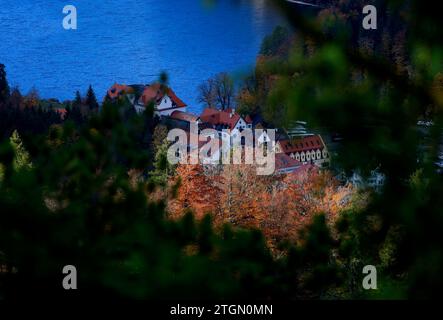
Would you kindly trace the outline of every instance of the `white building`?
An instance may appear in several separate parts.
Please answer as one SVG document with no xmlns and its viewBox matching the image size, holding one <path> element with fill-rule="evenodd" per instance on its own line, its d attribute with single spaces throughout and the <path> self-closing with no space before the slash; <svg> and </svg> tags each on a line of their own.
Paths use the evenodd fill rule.
<svg viewBox="0 0 443 320">
<path fill-rule="evenodd" d="M 357 171 L 355 171 L 349 180 L 349 182 L 353 185 L 358 188 L 370 188 L 375 190 L 378 191 L 382 188 L 385 182 L 385 175 L 380 172 L 378 168 L 376 169 L 371 171 L 370 175 L 369 176 L 365 178 Z"/>
<path fill-rule="evenodd" d="M 323 140 L 320 135 L 308 135 L 310 136 L 305 136 L 294 139 L 289 139 L 281 140 L 276 143 L 275 150 L 276 153 L 284 153 L 303 164 L 314 164 L 317 166 L 321 167 L 329 164 L 329 154 L 326 146 Z"/>
<path fill-rule="evenodd" d="M 107 91 L 107 96 L 112 99 L 116 99 L 122 96 L 126 96 L 127 98 L 134 107 L 137 113 L 142 113 L 152 103 L 154 106 L 154 111 L 157 116 L 169 116 L 175 111 L 179 110 L 185 112 L 187 105 L 180 99 L 177 96 L 171 88 L 164 86 L 159 83 L 155 83 L 150 85 L 123 85 L 115 84 Z"/>
</svg>

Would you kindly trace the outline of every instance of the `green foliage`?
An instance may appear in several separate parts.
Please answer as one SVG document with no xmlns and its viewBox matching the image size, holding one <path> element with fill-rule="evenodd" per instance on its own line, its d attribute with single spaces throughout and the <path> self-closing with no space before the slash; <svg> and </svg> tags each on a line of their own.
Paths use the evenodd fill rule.
<svg viewBox="0 0 443 320">
<path fill-rule="evenodd" d="M 82 104 L 82 99 L 81 95 L 79 91 L 76 91 L 75 98 L 73 102 L 73 106 L 76 107 L 80 108 L 80 107 Z"/>
<path fill-rule="evenodd" d="M 158 124 L 155 128 L 153 134 L 153 140 L 152 142 L 154 149 L 155 152 L 164 144 L 167 138 L 168 132 L 168 130 L 166 126 L 161 124 Z"/>
<path fill-rule="evenodd" d="M 396 47 L 387 48 L 387 55 L 383 54 L 377 41 L 378 33 L 371 34 L 362 32 L 360 26 L 351 24 L 349 29 L 340 21 L 311 21 L 289 9 L 285 11 L 296 29 L 303 33 L 296 46 L 285 63 L 269 64 L 267 72 L 279 77 L 268 98 L 268 111 L 283 112 L 282 119 L 307 121 L 312 126 L 322 128 L 328 132 L 337 133 L 344 139 L 336 148 L 337 158 L 334 165 L 349 172 L 357 169 L 367 173 L 378 166 L 386 177 L 386 182 L 380 193 L 372 196 L 366 209 L 354 211 L 342 216 L 338 226 L 338 259 L 345 270 L 359 269 L 364 264 L 376 265 L 382 271 L 387 283 L 398 283 L 403 292 L 397 292 L 392 296 L 413 297 L 432 297 L 441 294 L 439 290 L 443 284 L 443 277 L 437 270 L 443 268 L 442 250 L 436 244 L 440 239 L 443 222 L 441 212 L 443 198 L 439 195 L 443 189 L 442 178 L 434 164 L 441 149 L 442 122 L 441 101 L 430 94 L 436 74 L 441 71 L 443 58 L 441 43 L 441 22 L 429 7 L 417 1 L 411 1 L 400 9 L 396 1 L 386 1 L 378 12 L 385 20 L 384 35 L 405 30 L 410 34 L 409 39 L 398 37 L 402 48 Z M 438 111 L 433 113 L 433 125 L 426 129 L 417 126 L 417 122 L 431 105 Z M 348 292 L 358 296 L 362 289 L 351 285 L 353 272 L 348 272 Z M 335 8 L 345 13 L 349 9 L 343 4 Z M 413 59 L 416 52 L 421 52 L 420 64 Z M 398 9 L 402 16 L 392 18 L 394 8 Z M 319 15 L 328 15 L 330 11 L 326 10 Z M 404 56 L 400 57 L 399 52 L 404 50 Z M 321 22 L 328 23 L 325 29 Z M 344 13 L 341 17 L 350 18 Z M 309 45 L 312 50 L 305 50 Z M 391 28 L 386 26 L 389 21 Z"/>
<path fill-rule="evenodd" d="M 148 153 L 140 151 L 138 143 L 138 117 L 126 119 L 122 103 L 104 104 L 101 116 L 94 117 L 82 127 L 76 127 L 70 122 L 52 129 L 33 159 L 33 170 L 14 170 L 14 151 L 8 142 L 0 146 L 0 159 L 5 171 L 0 189 L 0 246 L 2 254 L 0 262 L 9 272 L 0 274 L 0 293 L 7 299 L 33 297 L 58 298 L 66 292 L 61 291 L 62 267 L 69 264 L 76 266 L 83 297 L 93 297 L 98 294 L 112 298 L 121 297 L 142 299 L 203 298 L 243 298 L 296 297 L 296 269 L 284 259 L 275 261 L 266 247 L 262 236 L 259 232 L 232 230 L 227 226 L 221 235 L 213 230 L 209 217 L 198 223 L 189 214 L 179 221 L 166 220 L 164 203 L 151 201 L 148 184 L 142 181 L 132 184 L 128 175 L 128 169 L 144 170 L 149 162 Z M 159 154 L 163 157 L 164 144 Z"/>
<path fill-rule="evenodd" d="M 288 40 L 289 36 L 289 32 L 287 28 L 281 26 L 277 26 L 273 31 L 271 35 L 265 37 L 265 38 L 262 43 L 260 51 L 260 54 L 270 56 L 276 55 L 278 51 L 284 43 Z"/>
<path fill-rule="evenodd" d="M 174 167 L 169 162 L 167 158 L 169 143 L 167 140 L 164 140 L 163 143 L 156 148 L 156 151 L 154 163 L 154 170 L 150 174 L 150 181 L 156 185 L 166 186 L 168 179 L 172 176 L 174 171 Z"/>
<path fill-rule="evenodd" d="M 93 89 L 91 85 L 90 85 L 87 92 L 86 96 L 86 100 L 85 102 L 87 106 L 88 106 L 90 111 L 97 112 L 99 108 L 99 104 L 98 103 Z M 78 98 L 76 95 L 76 102 Z"/>
<path fill-rule="evenodd" d="M 149 198 L 148 185 L 142 181 L 132 185 L 126 171 L 131 168 L 143 170 L 149 161 L 137 144 L 137 119 L 124 119 L 123 103 L 104 105 L 101 117 L 94 117 L 84 126 L 77 128 L 68 122 L 62 126 L 53 127 L 33 160 L 33 170 L 14 170 L 14 150 L 8 142 L 0 147 L 0 161 L 6 170 L 0 188 L 0 247 L 3 254 L 0 263 L 10 271 L 0 275 L 0 293 L 7 299 L 30 297 L 60 297 L 61 269 L 68 264 L 75 265 L 79 271 L 79 280 L 83 298 L 100 294 L 106 297 L 120 297 L 144 299 L 153 298 L 244 298 L 295 297 L 296 279 L 294 265 L 288 265 L 284 259 L 274 261 L 259 232 L 232 230 L 226 226 L 222 234 L 214 232 L 209 217 L 197 223 L 190 214 L 179 221 L 166 220 L 163 202 L 152 202 Z M 160 156 L 157 156 L 158 169 L 162 169 Z M 164 156 L 165 144 L 160 149 L 159 155 Z"/>
<path fill-rule="evenodd" d="M 27 151 L 24 146 L 21 138 L 16 130 L 15 130 L 11 136 L 10 139 L 11 146 L 13 147 L 15 158 L 14 156 L 13 166 L 15 170 L 31 169 L 32 168 L 32 164 L 29 153 Z"/>
<path fill-rule="evenodd" d="M 141 118 L 131 115 L 124 101 L 106 102 L 101 113 L 79 128 L 67 123 L 59 130 L 52 130 L 34 154 L 32 170 L 15 170 L 15 157 L 19 143 L 15 137 L 15 148 L 8 140 L 0 146 L 2 177 L 0 188 L 0 261 L 10 272 L 0 274 L 0 293 L 7 298 L 59 296 L 62 267 L 71 263 L 78 268 L 82 294 L 145 299 L 152 298 L 263 298 L 270 299 L 319 298 L 427 298 L 441 296 L 442 277 L 443 182 L 435 164 L 442 145 L 442 103 L 433 90 L 433 83 L 441 69 L 443 28 L 440 14 L 425 2 L 410 0 L 407 11 L 401 10 L 409 36 L 403 46 L 381 46 L 381 38 L 399 38 L 388 29 L 374 39 L 362 30 L 353 35 L 346 27 L 356 28 L 354 16 L 333 13 L 334 19 L 307 20 L 294 11 L 286 1 L 280 1 L 289 19 L 302 35 L 284 60 L 272 61 L 258 68 L 256 80 L 248 91 L 259 95 L 253 106 L 266 97 L 265 111 L 280 123 L 303 119 L 315 126 L 340 135 L 344 139 L 337 148 L 337 166 L 348 171 L 357 170 L 366 173 L 378 166 L 387 179 L 381 191 L 371 195 L 366 206 L 358 206 L 341 215 L 334 229 L 322 215 L 317 216 L 306 230 L 297 246 L 288 247 L 288 255 L 276 260 L 266 247 L 262 235 L 256 231 L 234 230 L 228 225 L 219 233 L 212 228 L 209 216 L 197 223 L 190 214 L 179 221 L 166 220 L 165 203 L 151 200 L 149 184 L 142 181 L 132 184 L 127 173 L 130 169 L 144 171 L 151 161 L 149 152 L 141 152 L 140 134 L 144 125 L 152 119 L 152 109 Z M 378 266 L 380 290 L 368 293 L 361 289 L 362 266 L 369 264 Z M 165 160 L 166 144 L 160 144 L 155 157 L 154 184 L 164 183 L 168 170 Z M 263 54 L 274 55 L 285 35 L 281 29 L 264 43 Z M 380 11 L 387 20 L 403 6 L 397 1 L 387 1 Z M 432 114 L 433 125 L 428 128 L 417 127 L 417 120 Z M 362 2 L 343 1 L 336 8 L 351 11 Z M 351 19 L 349 24 L 343 24 L 342 17 Z M 433 113 L 426 112 L 433 105 Z"/>
<path fill-rule="evenodd" d="M 0 106 L 8 101 L 10 93 L 10 89 L 7 81 L 5 67 L 3 64 L 0 64 Z"/>
</svg>

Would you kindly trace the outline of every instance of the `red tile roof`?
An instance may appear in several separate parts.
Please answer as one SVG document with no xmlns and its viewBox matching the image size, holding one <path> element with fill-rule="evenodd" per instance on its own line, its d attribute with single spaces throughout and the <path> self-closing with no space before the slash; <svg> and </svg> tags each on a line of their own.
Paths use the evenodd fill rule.
<svg viewBox="0 0 443 320">
<path fill-rule="evenodd" d="M 198 121 L 199 117 L 196 115 L 190 113 L 177 110 L 171 113 L 170 117 L 174 119 L 179 120 L 190 122 L 194 122 Z"/>
<path fill-rule="evenodd" d="M 294 170 L 302 165 L 302 163 L 292 158 L 284 153 L 278 153 L 280 154 L 275 154 L 275 170 L 278 171 L 286 169 L 294 169 Z"/>
<path fill-rule="evenodd" d="M 59 114 L 60 118 L 63 120 L 64 120 L 67 114 L 67 110 L 64 108 L 56 108 L 58 109 L 54 109 L 57 114 Z"/>
<path fill-rule="evenodd" d="M 201 137 L 197 134 L 191 133 L 188 131 L 186 131 L 187 139 L 185 145 L 180 145 L 183 147 L 188 147 L 188 152 L 194 151 L 197 150 L 199 154 L 200 152 L 202 147 L 209 143 L 210 143 L 211 147 L 213 146 L 212 151 L 212 155 L 208 155 L 211 157 L 222 148 L 222 141 L 217 137 L 205 137 L 207 138 Z"/>
<path fill-rule="evenodd" d="M 187 106 L 182 100 L 178 98 L 174 91 L 170 88 L 166 87 L 162 87 L 161 83 L 155 83 L 145 87 L 141 96 L 141 101 L 146 105 L 151 102 L 158 103 L 162 100 L 165 95 L 168 95 L 176 106 L 180 108 Z"/>
<path fill-rule="evenodd" d="M 140 98 L 140 99 L 144 105 L 146 105 L 151 102 L 157 103 L 163 98 L 164 94 L 164 93 L 161 92 L 161 88 L 160 84 L 157 83 L 152 85 L 145 87 Z"/>
<path fill-rule="evenodd" d="M 170 88 L 168 88 L 167 94 L 171 99 L 177 106 L 182 108 L 188 106 L 179 98 L 178 98 L 174 91 Z"/>
<path fill-rule="evenodd" d="M 228 129 L 233 130 L 238 122 L 241 118 L 239 114 L 235 113 L 232 109 L 228 109 L 224 111 L 217 110 L 213 108 L 207 108 L 203 110 L 200 119 L 204 122 L 209 123 L 215 126 L 224 126 Z"/>
<path fill-rule="evenodd" d="M 112 99 L 114 99 L 118 97 L 122 94 L 128 93 L 132 92 L 133 89 L 130 87 L 126 85 L 121 85 L 116 83 L 107 91 L 107 95 Z"/>
<path fill-rule="evenodd" d="M 253 121 L 252 120 L 250 116 L 248 114 L 245 118 L 244 116 L 243 119 L 247 124 L 252 124 Z M 234 112 L 235 114 L 235 109 L 229 108 L 225 110 L 225 112 L 230 113 Z"/>
<path fill-rule="evenodd" d="M 308 136 L 291 140 L 283 140 L 279 141 L 281 147 L 283 152 L 289 154 L 287 153 L 292 153 L 306 151 L 314 150 L 318 149 L 323 150 L 324 144 L 320 136 L 318 135 L 311 135 L 313 136 Z"/>
<path fill-rule="evenodd" d="M 165 94 L 169 96 L 174 104 L 178 107 L 182 108 L 187 106 L 175 93 L 172 89 L 168 87 L 162 87 L 161 83 L 156 83 L 147 86 L 141 85 L 127 86 L 129 85 L 119 84 L 115 83 L 107 92 L 107 95 L 112 99 L 116 98 L 123 94 L 131 93 L 135 92 L 133 87 L 140 87 L 142 90 L 140 99 L 143 104 L 146 105 L 150 102 L 159 103 Z"/>
</svg>

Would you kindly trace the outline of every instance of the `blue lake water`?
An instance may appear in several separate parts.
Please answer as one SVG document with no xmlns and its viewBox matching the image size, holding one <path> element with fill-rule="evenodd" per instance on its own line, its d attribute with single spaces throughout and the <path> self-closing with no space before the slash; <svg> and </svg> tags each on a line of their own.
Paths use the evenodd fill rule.
<svg viewBox="0 0 443 320">
<path fill-rule="evenodd" d="M 130 84 L 137 83 L 149 83 L 156 80 L 162 71 L 168 72 L 170 86 L 189 106 L 189 111 L 198 112 L 201 108 L 197 102 L 197 87 L 204 80 L 223 70 L 237 75 L 246 72 L 253 67 L 263 37 L 271 32 L 276 25 L 284 24 L 284 20 L 266 0 L 112 0 L 94 1 L 78 0 L 74 1 L 60 0 L 0 0 L 0 62 L 6 65 L 10 86 L 18 86 L 25 94 L 34 86 L 43 98 L 72 99 L 76 90 L 85 91 L 90 83 L 100 99 L 114 82 Z M 74 3 L 78 11 L 78 29 L 67 31 L 62 28 L 63 6 Z"/>
</svg>

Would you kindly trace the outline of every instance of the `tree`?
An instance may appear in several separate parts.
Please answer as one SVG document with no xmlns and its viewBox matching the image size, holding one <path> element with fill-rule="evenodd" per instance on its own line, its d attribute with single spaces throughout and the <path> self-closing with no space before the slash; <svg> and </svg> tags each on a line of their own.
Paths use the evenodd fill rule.
<svg viewBox="0 0 443 320">
<path fill-rule="evenodd" d="M 260 104 L 259 99 L 258 84 L 258 80 L 256 75 L 254 71 L 254 73 L 245 77 L 242 81 L 240 88 L 236 97 L 237 109 L 237 113 L 244 115 L 254 115 L 259 113 Z"/>
<path fill-rule="evenodd" d="M 320 214 L 324 214 L 332 233 L 334 225 L 342 212 L 351 208 L 364 208 L 366 202 L 362 201 L 358 203 L 354 201 L 356 189 L 349 185 L 341 186 L 329 171 L 320 171 L 317 167 L 305 166 L 295 172 L 284 176 L 257 176 L 255 167 L 250 165 L 230 165 L 224 167 L 220 174 L 220 191 L 219 196 L 221 204 L 221 213 L 215 216 L 215 223 L 222 224 L 228 222 L 236 226 L 247 228 L 256 228 L 262 231 L 271 248 L 275 249 L 281 242 L 290 240 L 295 241 L 299 240 L 302 236 L 301 232 L 313 222 L 314 217 Z"/>
<path fill-rule="evenodd" d="M 0 64 L 0 105 L 4 104 L 8 101 L 9 97 L 10 91 L 9 85 L 6 77 L 6 73 L 5 66 L 2 64 Z"/>
<path fill-rule="evenodd" d="M 12 108 L 22 110 L 24 106 L 24 100 L 22 95 L 18 87 L 14 87 L 11 93 L 9 101 Z"/>
<path fill-rule="evenodd" d="M 14 161 L 13 163 L 14 169 L 18 171 L 24 169 L 31 169 L 33 166 L 30 157 L 29 153 L 27 151 L 24 146 L 20 136 L 17 131 L 15 129 L 10 138 L 10 142 L 12 147 L 13 147 L 14 153 Z"/>
<path fill-rule="evenodd" d="M 55 147 L 43 143 L 36 152 L 34 170 L 11 171 L 13 159 L 10 147 L 0 145 L 0 161 L 6 169 L 0 187 L 0 264 L 2 268 L 0 292 L 4 300 L 16 300 L 38 296 L 46 299 L 68 297 L 68 292 L 60 291 L 61 266 L 71 264 L 82 270 L 77 276 L 84 289 L 80 295 L 87 299 L 100 293 L 110 298 L 161 299 L 244 297 L 266 298 L 293 295 L 294 280 L 291 269 L 282 261 L 274 261 L 266 248 L 262 236 L 257 232 L 231 230 L 228 226 L 223 229 L 223 233 L 215 232 L 208 217 L 196 222 L 191 215 L 182 215 L 173 220 L 167 219 L 164 203 L 151 201 L 148 185 L 142 180 L 132 184 L 127 171 L 144 169 L 148 160 L 145 153 L 140 151 L 132 131 L 134 122 L 124 123 L 117 105 L 107 105 L 98 116 L 85 123 L 84 128 L 65 124 L 57 129 L 57 139 L 63 140 Z M 212 181 L 201 174 L 202 167 L 181 167 L 183 177 L 197 175 L 196 179 L 183 179 L 187 202 L 196 204 L 198 209 L 206 211 L 201 205 L 209 205 L 214 198 L 209 185 Z"/>
<path fill-rule="evenodd" d="M 89 111 L 94 112 L 98 112 L 99 108 L 99 104 L 98 103 L 93 89 L 91 85 L 90 85 L 87 92 L 86 96 L 86 100 L 85 102 L 88 107 L 89 107 Z"/>
<path fill-rule="evenodd" d="M 75 98 L 72 105 L 74 106 L 72 107 L 78 107 L 79 109 L 82 104 L 82 98 L 80 92 L 77 90 L 75 94 Z"/>
<path fill-rule="evenodd" d="M 357 260 L 358 266 L 371 264 L 382 267 L 386 283 L 399 289 L 390 291 L 388 297 L 428 298 L 442 295 L 440 289 L 443 285 L 443 277 L 439 271 L 443 266 L 442 249 L 436 247 L 433 237 L 441 233 L 443 226 L 441 216 L 442 198 L 439 194 L 443 188 L 438 162 L 441 145 L 442 120 L 441 101 L 432 86 L 436 75 L 441 72 L 443 56 L 441 41 L 443 35 L 442 22 L 434 8 L 414 0 L 405 2 L 391 1 L 375 1 L 379 16 L 386 28 L 376 32 L 364 32 L 358 25 L 362 23 L 354 9 L 364 5 L 363 1 L 338 2 L 335 11 L 340 18 L 327 21 L 328 25 L 302 17 L 285 2 L 280 3 L 292 24 L 302 39 L 310 36 L 316 47 L 310 54 L 306 54 L 305 45 L 293 49 L 285 67 L 268 66 L 279 76 L 269 98 L 269 103 L 275 109 L 287 106 L 283 116 L 290 120 L 304 119 L 314 126 L 340 134 L 342 141 L 336 153 L 335 166 L 349 172 L 358 169 L 368 173 L 379 166 L 386 179 L 380 192 L 369 197 L 367 206 L 350 210 L 340 217 L 338 223 L 338 259 L 343 262 L 346 271 L 354 268 Z M 409 185 L 408 180 L 418 169 L 423 169 L 426 192 L 418 192 Z M 428 106 L 434 106 L 433 123 L 428 129 L 417 129 L 417 123 Z M 356 292 L 346 287 L 351 297 L 368 295 L 360 290 Z M 394 39 L 390 48 L 383 47 L 383 39 Z M 425 263 L 432 259 L 432 267 Z M 379 33 L 390 32 L 389 37 Z M 380 297 L 380 293 L 374 293 L 373 297 Z M 339 20 L 348 22 L 343 25 Z"/>
<path fill-rule="evenodd" d="M 364 209 L 364 202 L 360 203 L 361 207 L 352 206 L 356 204 L 353 200 L 356 193 L 356 189 L 350 185 L 342 186 L 333 176 L 330 171 L 320 171 L 317 167 L 309 166 L 305 166 L 294 173 L 286 176 L 283 182 L 286 187 L 283 191 L 285 198 L 289 200 L 286 207 L 286 211 L 295 218 L 293 226 L 293 230 L 297 232 L 304 228 L 312 222 L 313 217 L 321 213 L 325 215 L 326 221 L 330 227 L 333 227 L 338 218 L 340 213 L 350 208 L 356 209 Z"/>
<path fill-rule="evenodd" d="M 76 91 L 75 98 L 73 102 L 71 104 L 67 114 L 65 120 L 72 121 L 77 124 L 79 124 L 83 123 L 84 119 L 82 112 L 82 106 L 83 104 L 81 95 L 79 91 Z"/>
<path fill-rule="evenodd" d="M 49 299 L 60 296 L 60 266 L 71 263 L 81 268 L 82 295 L 144 299 L 217 298 L 295 299 L 300 298 L 395 298 L 399 297 L 430 298 L 441 296 L 443 259 L 440 243 L 443 226 L 441 211 L 443 204 L 441 175 L 436 164 L 441 147 L 442 122 L 440 92 L 433 92 L 432 85 L 437 72 L 441 72 L 443 23 L 436 9 L 422 1 L 410 0 L 405 22 L 409 24 L 409 42 L 405 49 L 413 62 L 411 73 L 400 72 L 392 65 L 362 54 L 356 45 L 361 35 L 353 33 L 352 39 L 341 33 L 338 38 L 329 32 L 325 38 L 323 30 L 342 30 L 336 25 L 323 26 L 305 22 L 291 6 L 285 11 L 300 34 L 307 34 L 316 44 L 308 55 L 305 46 L 295 47 L 286 61 L 271 71 L 279 76 L 268 100 L 276 106 L 288 106 L 281 113 L 290 120 L 306 119 L 314 125 L 339 133 L 344 138 L 335 151 L 340 169 L 373 169 L 374 164 L 379 165 L 387 180 L 380 192 L 369 197 L 367 205 L 346 210 L 334 219 L 334 205 L 346 202 L 349 197 L 334 193 L 341 187 L 321 172 L 309 171 L 304 175 L 285 178 L 278 186 L 271 186 L 261 193 L 251 194 L 253 178 L 241 170 L 228 189 L 231 204 L 235 201 L 248 218 L 254 213 L 279 212 L 271 221 L 265 214 L 259 220 L 272 222 L 272 234 L 293 233 L 293 225 L 304 222 L 296 243 L 276 259 L 269 252 L 260 233 L 227 226 L 220 228 L 222 233 L 214 232 L 207 217 L 197 222 L 182 210 L 196 210 L 199 218 L 208 210 L 221 208 L 213 184 L 222 182 L 205 174 L 203 166 L 179 166 L 177 174 L 182 182 L 178 192 L 177 219 L 167 221 L 163 202 L 152 202 L 147 195 L 149 187 L 141 181 L 134 186 L 128 180 L 128 169 L 143 169 L 147 162 L 131 134 L 132 126 L 125 124 L 118 109 L 111 106 L 77 132 L 78 138 L 72 139 L 72 127 L 64 127 L 61 136 L 66 141 L 57 149 L 43 144 L 37 151 L 36 170 L 12 171 L 14 158 L 9 143 L 0 146 L 0 162 L 5 169 L 0 188 L 0 262 L 6 272 L 1 274 L 0 293 L 6 299 L 40 296 Z M 361 277 L 361 266 L 374 264 L 384 272 L 378 290 L 369 294 L 354 286 L 356 270 Z M 435 104 L 434 124 L 427 130 L 417 130 L 416 124 L 423 108 Z M 355 12 L 364 1 L 339 1 L 338 7 Z M 389 12 L 400 12 L 404 16 L 398 1 L 389 2 Z M 377 58 L 377 40 L 368 49 Z M 245 203 L 240 197 L 255 198 L 257 204 Z M 274 228 L 283 216 L 282 230 Z M 235 206 L 230 205 L 230 215 L 234 216 Z M 351 82 L 354 73 L 362 76 Z M 289 6 L 288 1 L 281 1 L 282 5 Z"/>
<path fill-rule="evenodd" d="M 214 79 L 208 79 L 208 80 L 201 84 L 198 88 L 198 102 L 203 104 L 208 107 L 213 108 L 217 107 L 216 106 L 215 81 Z"/>
<path fill-rule="evenodd" d="M 230 76 L 226 73 L 221 73 L 216 76 L 215 81 L 216 87 L 215 85 L 215 90 L 218 108 L 222 110 L 225 110 L 232 107 L 233 99 L 235 95 L 234 88 L 234 83 Z"/>
<path fill-rule="evenodd" d="M 34 87 L 33 86 L 29 92 L 28 92 L 24 98 L 24 102 L 25 108 L 32 109 L 37 109 L 40 104 L 40 97 L 38 92 L 36 88 Z"/>
<path fill-rule="evenodd" d="M 150 174 L 150 181 L 157 185 L 162 186 L 166 186 L 168 181 L 170 177 L 173 173 L 174 167 L 168 162 L 167 155 L 169 147 L 169 143 L 167 140 L 163 140 L 163 143 L 156 148 L 155 158 L 154 163 L 154 170 Z"/>
<path fill-rule="evenodd" d="M 190 211 L 194 212 L 197 219 L 202 219 L 206 214 L 213 213 L 216 215 L 220 207 L 219 198 L 219 188 L 216 180 L 206 175 L 203 166 L 200 164 L 179 164 L 176 169 L 176 176 L 175 178 L 178 183 L 177 197 L 170 202 L 169 207 L 171 213 L 174 218 L 182 217 L 185 212 Z"/>
<path fill-rule="evenodd" d="M 234 100 L 235 94 L 234 83 L 231 77 L 226 73 L 219 73 L 213 78 L 207 80 L 202 84 L 198 87 L 199 93 L 199 97 L 198 99 L 200 103 L 203 103 L 210 107 L 217 108 L 221 110 L 225 110 L 232 107 Z"/>
<path fill-rule="evenodd" d="M 435 75 L 432 85 L 432 94 L 434 98 L 438 103 L 430 106 L 431 107 L 428 107 L 425 113 L 425 117 L 431 118 L 440 112 L 442 111 L 440 110 L 436 110 L 440 105 L 440 108 L 443 104 L 443 72 L 440 72 Z"/>
<path fill-rule="evenodd" d="M 221 191 L 220 196 L 222 205 L 221 206 L 222 214 L 221 212 L 222 223 L 229 222 L 236 226 L 247 228 L 258 228 L 260 223 L 263 218 L 264 210 L 263 203 L 261 199 L 262 196 L 273 179 L 256 175 L 256 166 L 241 164 L 239 165 L 224 165 L 220 175 Z"/>
<path fill-rule="evenodd" d="M 286 28 L 281 26 L 277 26 L 273 31 L 274 32 L 270 35 L 265 37 L 265 38 L 262 43 L 260 51 L 260 54 L 268 56 L 272 56 L 277 54 L 278 51 L 285 42 L 289 39 L 289 34 L 290 36 L 289 30 Z"/>
<path fill-rule="evenodd" d="M 155 152 L 164 144 L 167 138 L 168 132 L 168 130 L 166 126 L 161 124 L 158 124 L 155 128 L 153 133 L 152 144 Z"/>
<path fill-rule="evenodd" d="M 269 66 L 272 66 L 286 63 L 284 58 L 272 56 L 264 56 L 262 55 L 257 58 L 256 66 L 254 72 L 246 77 L 243 81 L 236 99 L 238 107 L 238 111 L 240 114 L 261 115 L 266 122 L 277 127 L 284 127 L 284 119 L 288 118 L 281 114 L 285 110 L 284 106 L 274 107 L 268 102 L 272 98 L 269 92 L 274 88 L 277 78 L 275 70 Z"/>
</svg>

